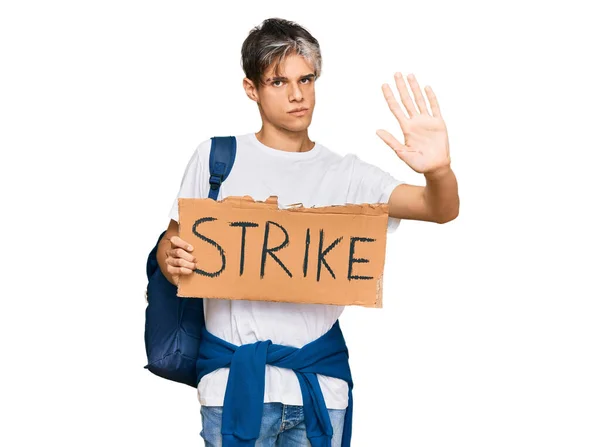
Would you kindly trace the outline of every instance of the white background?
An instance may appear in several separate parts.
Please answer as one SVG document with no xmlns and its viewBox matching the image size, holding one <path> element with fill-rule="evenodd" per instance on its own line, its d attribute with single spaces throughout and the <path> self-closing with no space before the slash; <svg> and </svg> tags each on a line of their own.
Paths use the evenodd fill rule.
<svg viewBox="0 0 600 447">
<path fill-rule="evenodd" d="M 600 338 L 598 204 L 599 33 L 591 2 L 506 1 L 499 3 L 454 1 L 282 2 L 118 1 L 2 2 L 0 9 L 0 120 L 2 217 L 1 408 L 0 444 L 7 446 L 200 446 L 200 414 L 195 389 L 159 378 L 144 369 L 145 262 L 149 251 L 168 222 L 168 214 L 189 157 L 200 142 L 215 135 L 233 135 L 260 130 L 259 112 L 242 90 L 241 46 L 250 29 L 269 17 L 282 17 L 302 24 L 321 42 L 323 73 L 317 84 L 317 106 L 308 135 L 340 154 L 352 152 L 411 184 L 426 184 L 374 132 L 382 127 L 402 140 L 401 129 L 382 98 L 381 83 L 393 84 L 393 72 L 415 73 L 422 87 L 433 86 L 449 131 L 452 166 L 459 182 L 460 216 L 447 225 L 405 220 L 387 242 L 383 310 L 349 307 L 340 319 L 350 350 L 355 387 L 354 446 L 436 446 L 600 446 Z"/>
</svg>

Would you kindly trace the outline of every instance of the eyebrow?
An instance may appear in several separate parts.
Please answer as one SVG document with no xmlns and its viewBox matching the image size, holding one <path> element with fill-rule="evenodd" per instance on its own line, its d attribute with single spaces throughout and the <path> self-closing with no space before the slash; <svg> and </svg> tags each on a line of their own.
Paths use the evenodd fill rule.
<svg viewBox="0 0 600 447">
<path fill-rule="evenodd" d="M 275 77 L 267 79 L 266 82 L 273 81 L 287 81 L 288 79 L 287 77 L 283 77 L 279 76 L 281 77 Z M 311 78 L 315 78 L 315 74 L 314 73 L 310 73 L 310 74 L 305 75 L 298 78 L 298 79 Z"/>
</svg>

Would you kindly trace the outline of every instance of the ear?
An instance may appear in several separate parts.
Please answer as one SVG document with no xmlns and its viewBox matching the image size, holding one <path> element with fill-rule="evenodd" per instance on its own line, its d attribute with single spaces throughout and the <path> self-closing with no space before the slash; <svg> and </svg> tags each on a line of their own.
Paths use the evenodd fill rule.
<svg viewBox="0 0 600 447">
<path fill-rule="evenodd" d="M 243 80 L 243 87 L 248 97 L 252 100 L 258 103 L 259 99 L 257 92 L 257 90 L 253 83 L 249 78 L 245 77 Z"/>
</svg>

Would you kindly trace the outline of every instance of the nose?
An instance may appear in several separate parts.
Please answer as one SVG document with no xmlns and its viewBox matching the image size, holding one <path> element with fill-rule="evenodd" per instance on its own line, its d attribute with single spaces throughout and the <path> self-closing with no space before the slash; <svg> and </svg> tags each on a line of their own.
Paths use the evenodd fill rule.
<svg viewBox="0 0 600 447">
<path fill-rule="evenodd" d="M 303 98 L 302 91 L 300 87 L 296 84 L 292 82 L 290 83 L 291 89 L 291 95 L 290 100 L 292 100 L 301 101 Z"/>
</svg>

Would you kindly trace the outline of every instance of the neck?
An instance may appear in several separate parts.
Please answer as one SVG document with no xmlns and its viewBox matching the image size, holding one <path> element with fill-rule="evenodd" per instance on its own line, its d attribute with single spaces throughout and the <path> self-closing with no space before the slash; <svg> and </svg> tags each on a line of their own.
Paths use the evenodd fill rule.
<svg viewBox="0 0 600 447">
<path fill-rule="evenodd" d="M 311 150 L 316 144 L 309 139 L 307 129 L 298 132 L 290 131 L 284 129 L 263 125 L 260 131 L 255 134 L 258 140 L 265 145 L 276 150 L 280 150 L 290 152 L 306 152 Z"/>
</svg>

